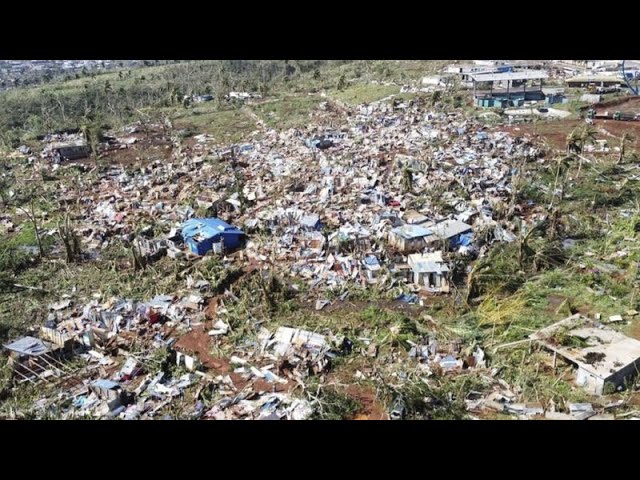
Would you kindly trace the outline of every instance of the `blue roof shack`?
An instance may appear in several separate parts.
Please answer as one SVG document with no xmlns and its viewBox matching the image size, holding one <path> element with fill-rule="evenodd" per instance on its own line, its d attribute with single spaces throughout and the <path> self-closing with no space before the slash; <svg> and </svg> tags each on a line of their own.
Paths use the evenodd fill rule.
<svg viewBox="0 0 640 480">
<path fill-rule="evenodd" d="M 190 250 L 197 255 L 203 255 L 212 250 L 219 252 L 224 248 L 232 250 L 240 246 L 241 241 L 245 236 L 244 232 L 233 226 L 217 218 L 210 218 L 206 219 L 192 219 L 188 220 L 183 224 L 182 235 Z"/>
</svg>

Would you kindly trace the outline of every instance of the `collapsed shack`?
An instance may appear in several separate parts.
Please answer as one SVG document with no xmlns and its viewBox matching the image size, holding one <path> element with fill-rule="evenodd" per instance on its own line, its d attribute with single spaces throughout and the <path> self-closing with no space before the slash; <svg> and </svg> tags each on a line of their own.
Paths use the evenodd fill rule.
<svg viewBox="0 0 640 480">
<path fill-rule="evenodd" d="M 52 149 L 52 157 L 55 163 L 59 163 L 62 161 L 74 160 L 86 158 L 89 156 L 90 150 L 87 145 L 62 145 L 56 146 Z"/>
<path fill-rule="evenodd" d="M 90 157 L 91 149 L 83 135 L 76 132 L 70 133 L 52 134 L 42 139 L 45 144 L 41 154 L 42 158 L 47 158 L 58 164 L 64 161 L 71 161 Z"/>
<path fill-rule="evenodd" d="M 472 237 L 472 226 L 458 220 L 445 220 L 445 221 L 437 223 L 429 227 L 433 235 L 426 239 L 427 243 L 435 241 L 448 241 L 451 248 L 470 245 Z"/>
<path fill-rule="evenodd" d="M 36 383 L 42 380 L 48 381 L 49 377 L 57 377 L 69 373 L 67 367 L 61 362 L 66 356 L 65 347 L 55 343 L 48 342 L 31 336 L 25 336 L 3 346 L 9 353 L 9 363 L 19 383 L 27 382 Z"/>
<path fill-rule="evenodd" d="M 318 374 L 329 367 L 329 359 L 326 355 L 328 351 L 326 336 L 301 329 L 286 327 L 280 327 L 273 335 L 263 336 L 263 350 L 271 350 L 276 357 L 281 361 L 280 369 L 287 377 L 300 379 L 307 374 Z"/>
<path fill-rule="evenodd" d="M 580 314 L 576 314 L 541 330 L 533 334 L 529 338 L 536 341 L 544 347 L 554 352 L 554 357 L 559 354 L 571 363 L 577 366 L 576 383 L 584 388 L 587 392 L 597 395 L 602 395 L 624 388 L 626 382 L 632 379 L 637 375 L 640 362 L 640 342 L 588 318 Z"/>
<path fill-rule="evenodd" d="M 117 408 L 126 401 L 126 396 L 119 384 L 113 381 L 101 379 L 93 382 L 90 386 L 90 390 L 101 400 L 106 401 L 110 411 Z"/>
</svg>

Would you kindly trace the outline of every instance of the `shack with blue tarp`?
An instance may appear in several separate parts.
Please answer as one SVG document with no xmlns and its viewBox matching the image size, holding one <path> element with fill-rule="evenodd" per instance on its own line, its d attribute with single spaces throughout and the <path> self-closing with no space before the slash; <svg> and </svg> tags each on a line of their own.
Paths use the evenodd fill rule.
<svg viewBox="0 0 640 480">
<path fill-rule="evenodd" d="M 182 231 L 182 235 L 186 244 L 192 252 L 198 255 L 203 255 L 212 250 L 217 253 L 221 253 L 223 249 L 226 250 L 232 250 L 238 248 L 246 236 L 244 232 L 233 226 L 217 218 L 208 218 L 206 219 L 192 219 L 188 220 L 183 224 Z"/>
</svg>

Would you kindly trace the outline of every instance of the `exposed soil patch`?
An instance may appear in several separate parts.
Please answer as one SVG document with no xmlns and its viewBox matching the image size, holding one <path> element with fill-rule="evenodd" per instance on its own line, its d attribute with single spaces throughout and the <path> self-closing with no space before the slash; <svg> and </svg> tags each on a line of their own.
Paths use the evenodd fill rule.
<svg viewBox="0 0 640 480">
<path fill-rule="evenodd" d="M 122 165 L 130 165 L 140 163 L 144 164 L 152 162 L 156 160 L 165 160 L 169 158 L 173 152 L 173 148 L 171 144 L 158 141 L 158 143 L 153 143 L 146 145 L 142 144 L 138 145 L 134 144 L 128 148 L 108 151 L 103 153 L 102 158 L 106 162 Z"/>
<path fill-rule="evenodd" d="M 507 132 L 513 136 L 520 137 L 527 135 L 541 140 L 546 140 L 550 146 L 556 149 L 566 149 L 566 138 L 569 133 L 579 125 L 585 124 L 579 120 L 564 120 L 562 121 L 540 122 L 536 125 L 532 124 L 528 124 L 510 125 L 498 127 L 497 130 Z"/>
<path fill-rule="evenodd" d="M 345 393 L 358 401 L 362 404 L 362 410 L 354 416 L 353 420 L 388 420 L 389 418 L 387 412 L 377 399 L 375 392 L 371 388 L 358 385 L 352 385 L 346 388 Z"/>
<path fill-rule="evenodd" d="M 220 297 L 218 296 L 213 296 L 209 301 L 206 308 L 205 309 L 205 314 L 208 318 L 212 319 L 216 318 L 219 304 Z"/>
<path fill-rule="evenodd" d="M 296 383 L 289 380 L 285 383 L 271 383 L 263 379 L 257 379 L 252 385 L 252 389 L 256 392 L 288 392 L 296 386 Z"/>
<path fill-rule="evenodd" d="M 609 101 L 603 102 L 598 103 L 593 106 L 597 111 L 599 113 L 606 111 L 619 111 L 625 113 L 640 113 L 640 97 L 623 97 L 621 98 L 617 98 Z"/>
<path fill-rule="evenodd" d="M 181 337 L 175 344 L 175 347 L 184 352 L 192 354 L 197 357 L 200 362 L 206 367 L 211 369 L 218 370 L 225 368 L 221 373 L 227 373 L 230 369 L 227 362 L 225 366 L 222 359 L 217 359 L 211 355 L 210 351 L 211 345 L 211 339 L 207 332 L 202 328 L 197 328 Z"/>
<path fill-rule="evenodd" d="M 507 132 L 514 136 L 522 136 L 526 135 L 531 136 L 540 140 L 546 140 L 550 146 L 558 150 L 566 150 L 566 137 L 577 127 L 581 127 L 585 124 L 583 120 L 562 120 L 539 123 L 537 125 L 529 124 L 525 124 L 505 126 L 501 126 L 496 130 Z M 635 146 L 635 148 L 640 148 L 640 122 L 630 121 L 601 120 L 595 119 L 592 126 L 597 130 L 596 140 L 609 140 L 609 147 L 611 150 L 618 145 L 618 139 L 626 132 L 633 134 L 635 138 L 635 142 L 629 142 L 630 146 Z M 602 153 L 588 153 L 591 155 L 602 155 Z"/>
<path fill-rule="evenodd" d="M 59 383 L 58 382 L 57 388 L 61 389 L 70 390 L 74 387 L 75 387 L 82 384 L 83 382 L 81 377 L 80 379 L 80 376 L 73 375 L 65 378 Z"/>
<path fill-rule="evenodd" d="M 594 311 L 593 307 L 589 305 L 583 305 L 581 306 L 575 307 L 576 312 L 589 317 L 593 316 L 595 312 Z"/>
</svg>

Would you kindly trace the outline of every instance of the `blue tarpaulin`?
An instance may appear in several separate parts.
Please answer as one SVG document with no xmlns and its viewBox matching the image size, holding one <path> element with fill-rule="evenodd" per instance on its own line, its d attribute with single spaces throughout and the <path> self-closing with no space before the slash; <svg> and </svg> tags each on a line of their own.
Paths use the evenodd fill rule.
<svg viewBox="0 0 640 480">
<path fill-rule="evenodd" d="M 472 243 L 473 239 L 473 234 L 471 233 L 464 233 L 466 234 L 461 234 L 456 236 L 451 239 L 451 246 L 455 247 L 464 246 L 468 246 Z"/>
<path fill-rule="evenodd" d="M 212 249 L 214 243 L 224 242 L 225 248 L 233 249 L 238 247 L 245 234 L 237 228 L 217 218 L 210 218 L 206 219 L 190 219 L 183 224 L 182 235 L 190 250 L 197 255 L 203 255 Z"/>
<path fill-rule="evenodd" d="M 403 301 L 401 302 L 412 304 L 417 303 L 418 297 L 416 294 L 402 294 L 395 299 L 398 301 Z"/>
</svg>

